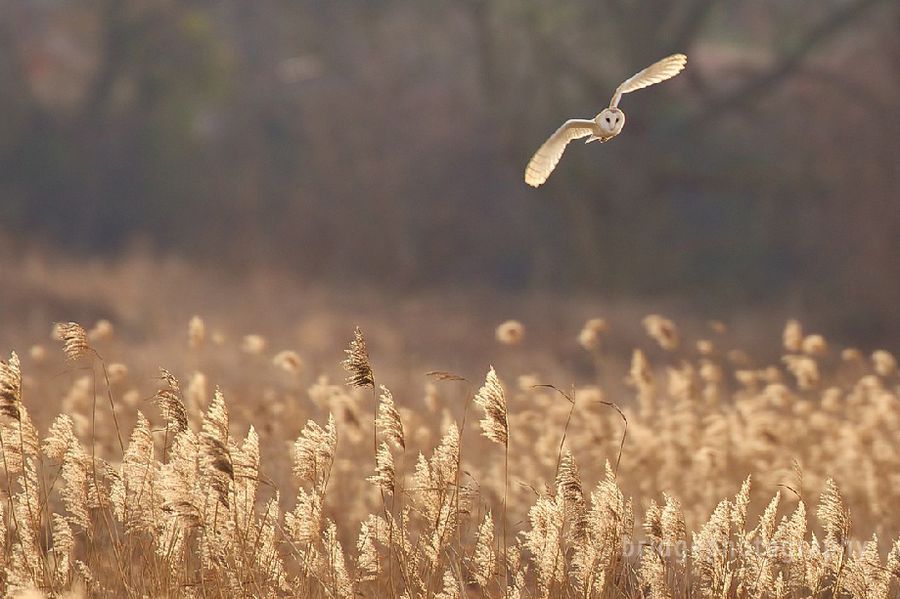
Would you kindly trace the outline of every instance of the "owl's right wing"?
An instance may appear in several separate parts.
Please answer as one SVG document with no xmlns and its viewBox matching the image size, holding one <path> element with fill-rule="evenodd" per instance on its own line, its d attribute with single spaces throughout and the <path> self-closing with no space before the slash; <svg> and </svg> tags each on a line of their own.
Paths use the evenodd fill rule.
<svg viewBox="0 0 900 599">
<path fill-rule="evenodd" d="M 566 147 L 570 141 L 591 135 L 595 127 L 594 120 L 570 119 L 548 138 L 532 157 L 525 170 L 525 181 L 529 186 L 537 187 L 543 184 L 555 168 L 562 156 Z"/>
<path fill-rule="evenodd" d="M 660 60 L 640 71 L 625 81 L 617 88 L 610 104 L 610 108 L 616 108 L 623 94 L 632 92 L 666 80 L 675 76 L 683 70 L 688 59 L 685 54 L 674 54 Z"/>
</svg>

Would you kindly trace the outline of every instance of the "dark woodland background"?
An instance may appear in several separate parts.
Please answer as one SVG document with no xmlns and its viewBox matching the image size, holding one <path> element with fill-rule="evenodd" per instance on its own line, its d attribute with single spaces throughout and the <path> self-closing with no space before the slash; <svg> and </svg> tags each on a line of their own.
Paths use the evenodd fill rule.
<svg viewBox="0 0 900 599">
<path fill-rule="evenodd" d="M 183 255 L 208 268 L 249 269 L 264 262 L 297 276 L 338 285 L 352 280 L 401 294 L 450 286 L 513 291 L 546 290 L 620 298 L 677 297 L 697 307 L 787 305 L 848 334 L 879 340 L 900 331 L 900 3 L 875 0 L 565 0 L 213 0 L 0 0 L 0 233 L 9 252 L 37 246 L 88 258 L 118 255 L 137 246 L 154 253 Z M 608 146 L 573 146 L 548 184 L 536 191 L 524 185 L 521 173 L 531 153 L 566 117 L 591 117 L 605 105 L 617 84 L 638 69 L 676 50 L 689 54 L 688 69 L 674 81 L 625 97 L 626 131 Z"/>
</svg>

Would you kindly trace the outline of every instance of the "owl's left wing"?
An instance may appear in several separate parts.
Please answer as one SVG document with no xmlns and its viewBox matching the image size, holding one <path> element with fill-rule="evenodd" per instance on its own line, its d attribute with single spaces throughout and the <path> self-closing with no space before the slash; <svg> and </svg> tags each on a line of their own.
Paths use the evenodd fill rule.
<svg viewBox="0 0 900 599">
<path fill-rule="evenodd" d="M 658 61 L 637 73 L 625 81 L 617 88 L 610 104 L 610 108 L 616 108 L 623 94 L 632 92 L 666 80 L 672 78 L 683 70 L 688 59 L 685 54 L 674 54 Z"/>
<path fill-rule="evenodd" d="M 533 155 L 525 170 L 525 182 L 532 187 L 537 187 L 543 184 L 555 168 L 562 156 L 568 144 L 573 140 L 585 137 L 594 133 L 595 122 L 591 120 L 577 119 L 571 119 L 567 121 L 552 134 Z"/>
</svg>

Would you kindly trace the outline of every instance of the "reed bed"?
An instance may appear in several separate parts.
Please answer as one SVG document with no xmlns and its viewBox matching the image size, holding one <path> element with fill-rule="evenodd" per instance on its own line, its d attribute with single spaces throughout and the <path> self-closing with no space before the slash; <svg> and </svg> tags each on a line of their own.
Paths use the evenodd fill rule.
<svg viewBox="0 0 900 599">
<path fill-rule="evenodd" d="M 722 325 L 711 323 L 708 338 L 691 338 L 664 316 L 650 315 L 642 323 L 655 348 L 633 350 L 628 372 L 616 372 L 605 342 L 610 327 L 593 318 L 573 338 L 596 364 L 595 381 L 572 386 L 524 372 L 505 374 L 487 364 L 476 378 L 439 370 L 420 377 L 420 394 L 396 395 L 380 380 L 378 365 L 392 356 L 371 354 L 362 330 L 351 332 L 344 357 L 345 383 L 308 375 L 300 352 L 272 347 L 258 334 L 227 342 L 196 317 L 185 327 L 186 364 L 165 365 L 149 384 L 112 356 L 114 325 L 104 320 L 89 328 L 70 322 L 53 327 L 59 350 L 37 345 L 21 355 L 11 352 L 0 367 L 0 588 L 7 597 L 386 597 L 410 599 L 599 597 L 851 597 L 855 599 L 897 597 L 900 572 L 900 402 L 896 359 L 888 352 L 835 348 L 793 320 L 783 330 L 781 362 L 755 367 L 745 353 L 716 346 Z M 224 351 L 229 343 L 240 346 L 242 376 L 269 381 L 237 392 L 236 402 L 216 382 L 223 372 L 203 373 L 198 355 Z M 55 401 L 41 384 L 45 378 L 67 381 L 57 417 L 40 432 L 28 409 Z M 495 331 L 503 351 L 514 351 L 525 335 L 524 324 L 508 320 Z"/>
</svg>

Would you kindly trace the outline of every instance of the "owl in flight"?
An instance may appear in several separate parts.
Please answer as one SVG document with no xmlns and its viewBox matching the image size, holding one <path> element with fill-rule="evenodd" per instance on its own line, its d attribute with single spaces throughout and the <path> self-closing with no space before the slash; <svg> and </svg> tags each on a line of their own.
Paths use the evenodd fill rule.
<svg viewBox="0 0 900 599">
<path fill-rule="evenodd" d="M 569 119 L 538 149 L 529 162 L 525 171 L 525 182 L 535 188 L 544 183 L 557 165 L 568 143 L 573 140 L 587 137 L 586 144 L 595 141 L 606 142 L 619 134 L 625 125 L 625 114 L 617 107 L 623 95 L 666 80 L 673 77 L 682 71 L 688 58 L 683 54 L 674 54 L 663 59 L 638 72 L 618 86 L 611 100 L 609 107 L 604 109 L 593 120 L 579 119 Z"/>
</svg>

